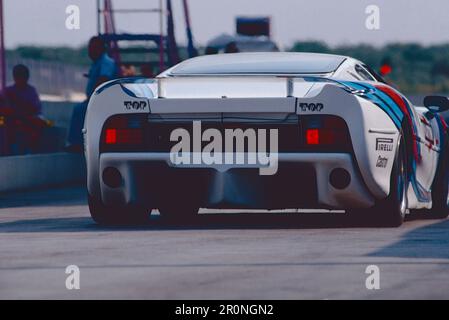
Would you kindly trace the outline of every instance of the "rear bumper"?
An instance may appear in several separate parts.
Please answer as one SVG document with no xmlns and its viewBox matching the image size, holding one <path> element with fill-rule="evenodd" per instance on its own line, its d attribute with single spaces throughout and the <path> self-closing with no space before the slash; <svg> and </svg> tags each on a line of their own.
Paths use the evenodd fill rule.
<svg viewBox="0 0 449 320">
<path fill-rule="evenodd" d="M 102 200 L 105 204 L 116 205 L 141 204 L 156 208 L 161 201 L 179 201 L 195 199 L 201 207 L 218 208 L 254 208 L 273 209 L 296 208 L 332 208 L 341 209 L 370 207 L 374 205 L 374 199 L 365 185 L 351 155 L 339 153 L 280 153 L 278 157 L 278 172 L 271 176 L 261 176 L 257 168 L 228 166 L 224 167 L 175 167 L 170 161 L 170 153 L 102 153 L 100 157 L 100 169 L 99 182 Z M 334 187 L 330 182 L 330 176 L 334 169 L 345 169 L 349 174 L 351 179 L 348 185 L 343 188 Z M 102 174 L 106 168 L 116 168 L 121 176 L 121 185 L 113 188 L 107 185 Z"/>
</svg>

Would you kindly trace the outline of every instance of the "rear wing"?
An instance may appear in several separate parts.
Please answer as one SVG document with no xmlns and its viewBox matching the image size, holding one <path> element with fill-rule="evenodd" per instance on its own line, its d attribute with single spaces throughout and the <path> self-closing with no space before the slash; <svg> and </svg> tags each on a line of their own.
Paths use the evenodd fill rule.
<svg viewBox="0 0 449 320">
<path fill-rule="evenodd" d="M 255 96 L 231 97 L 210 97 L 188 98 L 184 97 L 149 99 L 149 114 L 161 114 L 177 116 L 190 114 L 220 117 L 224 114 L 232 118 L 233 116 L 241 118 L 242 114 L 253 115 L 258 114 L 262 117 L 271 118 L 276 114 L 280 115 L 293 114 L 310 114 L 334 112 L 332 109 L 355 104 L 357 99 L 355 95 L 348 93 L 349 89 L 334 82 L 326 82 L 316 87 L 316 82 L 294 82 L 293 79 L 281 79 L 284 85 L 271 92 L 270 94 L 282 92 L 275 97 L 265 93 L 265 97 Z"/>
<path fill-rule="evenodd" d="M 224 93 L 221 97 L 228 97 L 225 92 L 245 92 L 251 97 L 260 97 L 264 98 L 273 97 L 294 97 L 298 86 L 305 83 L 329 83 L 338 86 L 351 93 L 359 93 L 360 90 L 356 90 L 344 82 L 323 76 L 303 75 L 266 75 L 268 74 L 234 75 L 211 75 L 165 76 L 157 79 L 158 95 L 159 98 L 183 98 L 193 97 L 197 94 L 200 88 L 204 91 L 211 90 L 211 92 L 218 87 Z M 305 96 L 305 92 L 299 96 Z"/>
<path fill-rule="evenodd" d="M 311 76 L 282 76 L 252 75 L 250 76 L 196 76 L 166 77 L 154 79 L 139 79 L 133 78 L 113 80 L 99 87 L 93 97 L 104 96 L 116 96 L 106 99 L 110 101 L 126 100 L 125 103 L 133 102 L 146 104 L 149 108 L 140 110 L 143 112 L 171 114 L 182 113 L 209 113 L 213 112 L 234 113 L 240 113 L 245 111 L 251 113 L 294 113 L 298 111 L 297 107 L 298 103 L 310 103 L 310 109 L 314 110 L 313 105 L 325 101 L 332 104 L 336 96 L 345 95 L 357 92 L 343 82 L 323 77 Z M 134 107 L 128 111 L 139 111 Z M 108 111 L 112 111 L 108 105 Z"/>
<path fill-rule="evenodd" d="M 156 79 L 138 78 L 122 78 L 109 81 L 101 85 L 95 90 L 94 95 L 98 95 L 117 84 L 129 95 L 136 98 L 146 99 L 185 98 L 191 98 L 208 92 L 210 87 L 219 87 L 220 90 L 229 89 L 227 91 L 242 92 L 242 96 L 255 98 L 292 97 L 298 97 L 297 90 L 299 86 L 309 83 L 311 88 L 314 83 L 328 84 L 332 84 L 342 88 L 346 91 L 355 94 L 363 94 L 370 90 L 358 90 L 342 81 L 337 80 L 322 76 L 300 75 L 234 75 L 200 76 L 164 76 Z M 300 90 L 300 97 L 305 97 L 308 91 Z M 214 96 L 214 98 L 228 98 L 225 94 L 218 96 Z"/>
</svg>

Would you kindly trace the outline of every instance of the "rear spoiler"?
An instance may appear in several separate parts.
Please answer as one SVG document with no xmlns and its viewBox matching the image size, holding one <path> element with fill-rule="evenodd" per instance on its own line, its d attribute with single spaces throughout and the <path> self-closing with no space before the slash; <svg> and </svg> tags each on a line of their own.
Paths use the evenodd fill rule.
<svg viewBox="0 0 449 320">
<path fill-rule="evenodd" d="M 158 88 L 159 98 L 164 98 L 164 83 L 169 82 L 173 79 L 180 80 L 180 79 L 199 80 L 207 80 L 230 79 L 240 80 L 245 79 L 272 79 L 275 81 L 284 80 L 286 88 L 286 97 L 292 97 L 293 85 L 295 81 L 330 83 L 338 86 L 351 93 L 358 94 L 366 93 L 369 89 L 364 90 L 356 89 L 342 81 L 323 76 L 303 75 L 281 75 L 259 74 L 236 74 L 214 75 L 205 75 L 200 74 L 196 75 L 189 75 L 173 76 L 169 75 L 156 79 Z"/>
<path fill-rule="evenodd" d="M 211 76 L 195 75 L 193 76 L 179 76 L 175 77 L 169 76 L 154 79 L 138 78 L 124 78 L 112 80 L 103 84 L 95 90 L 94 95 L 100 94 L 105 90 L 117 84 L 129 95 L 136 98 L 150 99 L 155 98 L 164 99 L 164 94 L 163 85 L 172 81 L 176 81 L 182 79 L 187 79 L 193 81 L 200 79 L 204 81 L 215 79 L 230 79 L 234 78 L 237 82 L 243 79 L 264 79 L 267 81 L 273 80 L 277 85 L 282 87 L 282 97 L 288 98 L 293 96 L 293 90 L 295 82 L 300 81 L 306 82 L 325 83 L 333 84 L 352 94 L 364 94 L 369 92 L 369 89 L 356 89 L 362 86 L 352 86 L 341 81 L 322 76 L 300 75 L 223 75 Z"/>
</svg>

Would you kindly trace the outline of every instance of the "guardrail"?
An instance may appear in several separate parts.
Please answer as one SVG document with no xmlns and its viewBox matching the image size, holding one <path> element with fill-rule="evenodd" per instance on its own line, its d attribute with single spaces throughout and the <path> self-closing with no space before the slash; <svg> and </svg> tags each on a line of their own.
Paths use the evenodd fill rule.
<svg viewBox="0 0 449 320">
<path fill-rule="evenodd" d="M 82 155 L 60 152 L 55 153 L 47 153 L 0 157 L 0 192 L 6 192 L 48 187 L 67 184 L 82 183 L 85 181 L 85 163 Z M 45 117 L 53 122 L 54 126 L 48 133 L 58 137 L 47 137 L 47 142 L 52 139 L 56 141 L 60 149 L 64 144 L 73 109 L 74 103 L 62 102 L 43 102 L 43 113 Z"/>
</svg>

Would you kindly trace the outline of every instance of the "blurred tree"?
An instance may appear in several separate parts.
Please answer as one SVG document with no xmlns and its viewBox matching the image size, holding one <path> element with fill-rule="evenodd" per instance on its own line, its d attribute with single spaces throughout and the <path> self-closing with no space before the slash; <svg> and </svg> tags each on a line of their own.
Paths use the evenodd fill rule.
<svg viewBox="0 0 449 320">
<path fill-rule="evenodd" d="M 375 70 L 380 70 L 383 65 L 384 67 L 388 59 L 388 65 L 392 67 L 387 77 L 405 93 L 444 93 L 448 87 L 449 81 L 449 44 L 434 45 L 426 47 L 416 43 L 394 43 L 379 47 L 364 44 L 354 45 L 346 45 L 334 47 L 330 47 L 321 42 L 305 41 L 307 42 L 296 42 L 290 51 L 306 51 L 330 53 L 351 56 L 368 64 Z M 319 48 L 323 48 L 322 52 Z"/>
<path fill-rule="evenodd" d="M 325 53 L 331 52 L 331 50 L 327 45 L 326 43 L 317 41 L 306 41 L 304 42 L 296 42 L 291 50 L 291 51 L 302 52 Z"/>
</svg>

